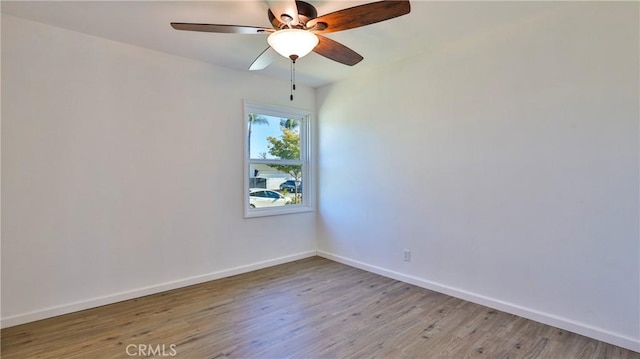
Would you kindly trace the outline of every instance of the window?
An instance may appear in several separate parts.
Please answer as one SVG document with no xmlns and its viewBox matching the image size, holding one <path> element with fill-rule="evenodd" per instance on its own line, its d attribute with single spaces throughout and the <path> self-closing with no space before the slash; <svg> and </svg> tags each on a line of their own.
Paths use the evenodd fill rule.
<svg viewBox="0 0 640 359">
<path fill-rule="evenodd" d="M 313 211 L 311 190 L 312 182 L 310 155 L 310 112 L 300 110 L 253 103 L 245 101 L 244 107 L 245 129 L 245 195 L 244 199 L 245 217 L 252 217 Z"/>
</svg>

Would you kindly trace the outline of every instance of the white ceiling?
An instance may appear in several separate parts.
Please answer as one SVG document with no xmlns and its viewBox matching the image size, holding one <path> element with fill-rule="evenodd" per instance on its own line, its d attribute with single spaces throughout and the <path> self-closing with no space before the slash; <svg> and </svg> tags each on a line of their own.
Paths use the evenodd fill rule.
<svg viewBox="0 0 640 359">
<path fill-rule="evenodd" d="M 169 22 L 213 23 L 269 27 L 266 1 L 246 1 L 1 1 L 1 12 L 63 28 L 201 61 L 245 72 L 255 58 L 267 47 L 265 35 L 248 35 L 205 33 L 172 30 Z M 346 78 L 351 75 L 374 70 L 378 67 L 411 56 L 424 56 L 430 52 L 458 43 L 464 43 L 479 35 L 489 36 L 492 32 L 503 31 L 516 23 L 534 18 L 540 14 L 558 10 L 558 2 L 446 2 L 412 1 L 411 13 L 402 17 L 352 30 L 329 34 L 326 36 L 344 44 L 364 56 L 364 60 L 351 68 L 313 53 L 298 61 L 296 70 L 298 83 L 316 87 Z M 327 1 L 307 0 L 318 9 L 319 15 L 372 1 Z M 279 57 L 275 63 L 259 73 L 281 79 L 289 79 L 289 60 Z"/>
</svg>

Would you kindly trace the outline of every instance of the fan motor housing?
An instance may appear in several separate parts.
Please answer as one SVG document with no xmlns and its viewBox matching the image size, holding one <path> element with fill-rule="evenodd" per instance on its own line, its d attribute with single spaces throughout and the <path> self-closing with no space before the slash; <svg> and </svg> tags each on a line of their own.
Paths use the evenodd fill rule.
<svg viewBox="0 0 640 359">
<path fill-rule="evenodd" d="M 304 29 L 305 25 L 308 21 L 317 17 L 317 12 L 316 8 L 312 5 L 306 2 L 302 1 L 296 1 L 296 4 L 298 11 L 299 24 L 295 27 Z M 269 20 L 273 26 L 276 30 L 281 29 L 288 26 L 283 19 L 277 19 L 269 8 L 268 13 Z"/>
</svg>

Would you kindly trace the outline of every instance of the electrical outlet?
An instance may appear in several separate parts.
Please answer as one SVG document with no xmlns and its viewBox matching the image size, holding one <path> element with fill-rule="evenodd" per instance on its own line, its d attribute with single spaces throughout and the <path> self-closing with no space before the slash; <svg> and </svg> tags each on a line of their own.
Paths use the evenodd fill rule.
<svg viewBox="0 0 640 359">
<path fill-rule="evenodd" d="M 411 258 L 411 251 L 407 249 L 405 249 L 403 255 L 403 259 L 404 261 L 409 262 Z"/>
</svg>

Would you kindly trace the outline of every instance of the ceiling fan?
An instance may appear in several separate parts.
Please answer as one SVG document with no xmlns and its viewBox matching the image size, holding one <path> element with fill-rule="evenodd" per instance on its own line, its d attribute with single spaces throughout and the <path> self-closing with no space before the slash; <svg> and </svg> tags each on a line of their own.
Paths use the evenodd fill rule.
<svg viewBox="0 0 640 359">
<path fill-rule="evenodd" d="M 409 1 L 400 1 L 390 0 L 374 2 L 344 9 L 324 15 L 318 17 L 314 6 L 304 1 L 285 0 L 266 0 L 269 6 L 268 17 L 273 28 L 236 25 L 171 22 L 171 26 L 178 30 L 220 33 L 245 34 L 269 34 L 268 41 L 269 46 L 256 58 L 249 68 L 251 70 L 260 70 L 266 68 L 276 57 L 272 50 L 294 61 L 312 51 L 330 59 L 346 65 L 352 66 L 361 61 L 363 57 L 349 48 L 335 41 L 323 36 L 323 34 L 356 28 L 387 20 L 410 13 L 410 6 Z"/>
</svg>

